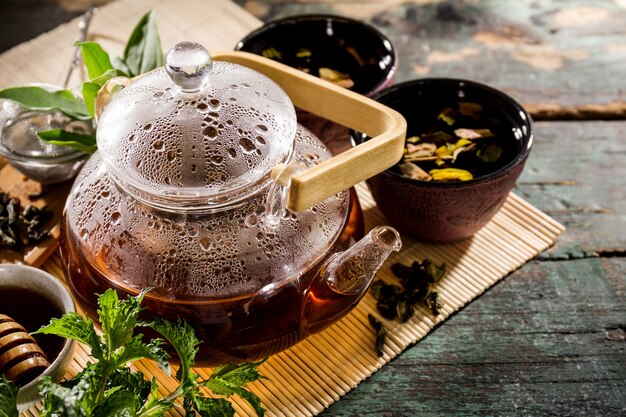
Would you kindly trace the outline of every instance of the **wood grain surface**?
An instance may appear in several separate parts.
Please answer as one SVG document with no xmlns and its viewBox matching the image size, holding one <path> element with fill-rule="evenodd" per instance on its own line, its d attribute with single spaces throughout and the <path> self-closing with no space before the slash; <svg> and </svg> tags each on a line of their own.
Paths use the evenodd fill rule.
<svg viewBox="0 0 626 417">
<path fill-rule="evenodd" d="M 430 76 L 462 77 L 481 81 L 507 92 L 531 108 L 554 109 L 548 119 L 574 119 L 562 122 L 537 122 L 534 148 L 515 191 L 568 228 L 553 248 L 515 272 L 323 412 L 322 416 L 626 416 L 626 201 L 625 188 L 626 122 L 623 117 L 626 83 L 626 2 L 619 0 L 452 1 L 423 0 L 345 1 L 316 0 L 286 1 L 237 0 L 240 5 L 262 20 L 298 13 L 331 12 L 364 19 L 382 30 L 399 50 L 401 61 L 397 81 Z M 84 11 L 89 2 L 16 0 L 0 1 L 1 46 L 7 48 Z M 581 109 L 596 109 L 583 118 Z"/>
</svg>

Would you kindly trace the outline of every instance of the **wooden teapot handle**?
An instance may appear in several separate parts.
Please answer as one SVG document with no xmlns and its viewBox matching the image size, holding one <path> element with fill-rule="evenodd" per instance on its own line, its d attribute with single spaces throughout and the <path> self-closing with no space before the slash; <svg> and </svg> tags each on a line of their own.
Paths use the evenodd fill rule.
<svg viewBox="0 0 626 417">
<path fill-rule="evenodd" d="M 304 110 L 368 135 L 371 139 L 330 159 L 296 174 L 292 177 L 289 191 L 288 208 L 295 211 L 303 211 L 339 192 L 348 189 L 356 184 L 381 172 L 397 163 L 402 158 L 407 122 L 400 113 L 366 97 L 282 64 L 250 53 L 238 51 L 229 51 L 212 54 L 212 59 L 239 64 L 253 69 L 271 78 L 286 92 L 295 106 Z"/>
</svg>

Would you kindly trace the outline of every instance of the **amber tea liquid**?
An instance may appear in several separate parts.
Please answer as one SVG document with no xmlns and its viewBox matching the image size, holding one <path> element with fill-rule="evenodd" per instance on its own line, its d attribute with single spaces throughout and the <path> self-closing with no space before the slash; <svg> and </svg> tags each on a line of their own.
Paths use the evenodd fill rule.
<svg viewBox="0 0 626 417">
<path fill-rule="evenodd" d="M 364 235 L 363 216 L 355 191 L 351 189 L 351 203 L 349 215 L 340 237 L 323 259 L 311 266 L 298 278 L 283 280 L 270 293 L 262 296 L 248 295 L 231 298 L 224 301 L 169 299 L 149 293 L 144 299 L 145 317 L 158 316 L 173 320 L 183 317 L 194 329 L 201 342 L 196 364 L 204 365 L 260 359 L 286 349 L 310 334 L 322 330 L 347 312 L 362 296 L 342 296 L 314 283 L 320 268 L 329 256 L 347 248 L 350 243 L 360 239 Z M 97 295 L 109 288 L 115 289 L 122 298 L 137 295 L 137 291 L 132 291 L 110 278 L 117 275 L 115 271 L 108 270 L 100 257 L 92 264 L 82 254 L 64 219 L 61 247 L 65 271 L 76 299 L 92 318 L 96 319 Z M 157 336 L 146 331 L 148 337 Z"/>
</svg>

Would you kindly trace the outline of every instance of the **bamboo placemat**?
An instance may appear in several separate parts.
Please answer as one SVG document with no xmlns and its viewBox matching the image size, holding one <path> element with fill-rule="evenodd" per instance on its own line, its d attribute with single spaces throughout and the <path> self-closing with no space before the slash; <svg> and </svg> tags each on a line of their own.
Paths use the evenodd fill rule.
<svg viewBox="0 0 626 417">
<path fill-rule="evenodd" d="M 326 330 L 269 359 L 260 369 L 271 380 L 255 382 L 251 388 L 260 396 L 269 416 L 311 416 L 320 412 L 409 346 L 424 337 L 432 328 L 501 279 L 550 246 L 565 228 L 517 196 L 511 194 L 504 206 L 491 222 L 469 240 L 449 245 L 425 245 L 404 238 L 404 249 L 390 258 L 378 275 L 383 280 L 394 281 L 389 266 L 394 262 L 408 263 L 414 260 L 426 258 L 447 264 L 449 273 L 436 287 L 446 302 L 441 314 L 434 318 L 426 309 L 419 309 L 415 317 L 405 324 L 385 321 L 389 336 L 381 359 L 374 354 L 374 333 L 367 320 L 368 312 L 377 315 L 373 298 L 368 294 L 351 314 Z M 99 9 L 92 23 L 91 38 L 102 43 L 105 48 L 115 54 L 122 50 L 124 41 L 141 15 L 151 8 L 156 9 L 160 34 L 165 50 L 180 40 L 197 40 L 211 50 L 227 50 L 252 29 L 260 25 L 259 21 L 228 0 L 155 0 L 120 0 Z M 77 37 L 78 29 L 75 20 L 33 40 L 10 50 L 0 56 L 0 88 L 34 82 L 62 82 L 73 52 L 72 43 Z M 363 183 L 357 187 L 365 215 L 367 229 L 386 222 Z M 171 391 L 174 381 L 161 373 L 153 362 L 143 361 L 135 365 L 148 376 L 156 375 L 164 394 Z M 75 375 L 90 358 L 82 346 L 78 346 L 67 376 Z M 56 252 L 42 267 L 63 280 L 60 256 Z M 234 398 L 234 405 L 239 416 L 254 415 L 252 409 L 242 401 Z M 39 416 L 37 408 L 24 412 L 25 416 Z M 196 369 L 199 375 L 207 377 L 211 369 Z M 77 84 L 83 74 L 77 70 L 73 79 Z M 175 411 L 172 416 L 182 415 Z"/>
<path fill-rule="evenodd" d="M 417 342 L 438 324 L 513 271 L 553 244 L 555 238 L 565 229 L 561 225 L 516 195 L 511 194 L 502 208 L 491 221 L 472 238 L 454 244 L 438 245 L 421 244 L 403 237 L 403 250 L 392 256 L 378 274 L 378 278 L 390 282 L 395 280 L 389 266 L 395 262 L 409 263 L 417 259 L 428 258 L 438 263 L 445 262 L 449 272 L 436 286 L 445 303 L 441 314 L 435 318 L 427 309 L 419 308 L 414 317 L 405 324 L 384 320 L 377 313 L 373 297 L 369 293 L 348 316 L 324 331 L 305 340 L 286 351 L 271 357 L 260 369 L 270 380 L 256 382 L 250 387 L 262 400 L 268 416 L 288 416 L 299 417 L 316 415 L 372 374 L 412 344 Z M 365 215 L 367 230 L 385 221 L 364 184 L 358 184 L 357 189 Z M 371 312 L 384 322 L 389 334 L 382 359 L 375 356 L 374 349 L 375 335 L 366 318 Z M 175 382 L 158 369 L 152 361 L 141 361 L 135 366 L 149 377 L 156 376 L 160 383 L 163 395 L 172 391 Z M 87 351 L 79 345 L 67 376 L 74 376 L 89 359 Z M 43 265 L 45 270 L 62 279 L 61 258 L 56 254 Z M 254 411 L 243 401 L 233 398 L 235 408 L 239 416 L 255 416 Z M 208 377 L 210 370 L 200 368 L 195 371 L 202 377 Z M 38 411 L 34 408 L 24 414 L 38 417 Z M 171 416 L 183 416 L 175 410 Z"/>
</svg>

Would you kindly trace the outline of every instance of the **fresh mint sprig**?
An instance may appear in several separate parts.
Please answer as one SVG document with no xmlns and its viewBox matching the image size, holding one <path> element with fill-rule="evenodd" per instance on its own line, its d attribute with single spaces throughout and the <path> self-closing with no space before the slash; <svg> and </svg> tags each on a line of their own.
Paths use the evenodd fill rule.
<svg viewBox="0 0 626 417">
<path fill-rule="evenodd" d="M 41 111 L 57 110 L 76 120 L 89 120 L 94 118 L 95 110 L 95 99 L 98 92 L 107 81 L 117 76 L 133 77 L 163 66 L 164 59 L 154 11 L 150 11 L 141 18 L 134 28 L 125 46 L 123 55 L 111 61 L 109 54 L 97 42 L 81 42 L 74 44 L 80 46 L 84 62 L 90 79 L 82 84 L 82 91 L 83 99 L 76 98 L 72 92 L 64 89 L 52 93 L 40 87 L 29 86 L 8 88 L 0 91 L 0 99 L 10 100 L 30 110 Z M 95 136 L 75 133 L 60 129 L 37 132 L 39 139 L 52 144 L 68 146 L 86 153 L 93 153 L 97 148 Z"/>
<path fill-rule="evenodd" d="M 48 378 L 44 379 L 40 387 L 44 400 L 44 406 L 41 412 L 41 417 L 161 417 L 181 400 L 187 416 L 214 417 L 233 417 L 235 411 L 227 397 L 237 395 L 250 403 L 260 417 L 265 414 L 259 397 L 246 388 L 247 384 L 262 378 L 257 368 L 263 361 L 237 365 L 229 364 L 217 367 L 207 380 L 200 380 L 193 370 L 199 342 L 192 327 L 182 320 L 174 323 L 160 318 L 146 324 L 140 321 L 141 303 L 146 291 L 125 300 L 119 300 L 116 291 L 107 290 L 99 299 L 98 315 L 103 334 L 98 335 L 92 321 L 76 313 L 69 313 L 58 319 L 54 319 L 35 333 L 52 334 L 76 340 L 90 347 L 92 356 L 97 362 L 87 364 L 83 370 L 73 378 L 58 384 Z M 169 374 L 168 354 L 163 348 L 164 340 L 157 338 L 145 343 L 140 335 L 133 335 L 140 327 L 149 327 L 161 334 L 173 347 L 179 358 L 180 365 L 176 375 L 179 384 L 172 392 L 159 397 L 157 379 L 147 381 L 141 372 L 136 372 L 127 367 L 128 363 L 145 358 L 155 360 L 161 369 Z M 17 417 L 15 402 L 17 390 L 13 384 L 4 379 L 0 383 L 0 417 Z M 227 398 L 210 398 L 205 395 L 206 390 Z"/>
</svg>

